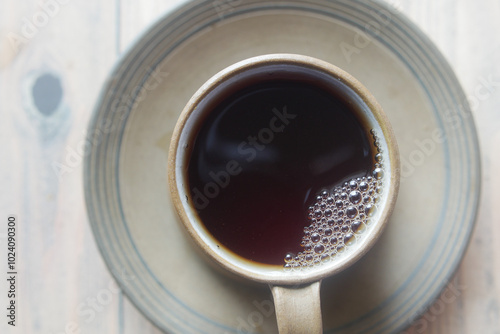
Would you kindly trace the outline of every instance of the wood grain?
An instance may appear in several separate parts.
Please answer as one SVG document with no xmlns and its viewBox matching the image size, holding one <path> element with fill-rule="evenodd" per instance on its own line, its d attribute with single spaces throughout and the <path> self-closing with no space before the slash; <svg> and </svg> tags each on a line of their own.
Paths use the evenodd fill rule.
<svg viewBox="0 0 500 334">
<path fill-rule="evenodd" d="M 0 6 L 0 137 L 2 148 L 0 152 L 0 179 L 4 190 L 0 192 L 1 222 L 10 213 L 17 214 L 19 223 L 19 322 L 15 329 L 0 322 L 0 333 L 160 333 L 117 288 L 109 270 L 120 272 L 120 268 L 107 268 L 101 257 L 87 221 L 83 195 L 81 154 L 85 131 L 95 100 L 104 81 L 120 54 L 130 46 L 140 33 L 167 11 L 183 1 L 178 0 L 162 1 L 158 0 L 138 1 L 125 0 L 105 1 L 56 0 L 39 2 L 31 1 L 3 2 Z M 478 222 L 465 257 L 454 278 L 434 305 L 405 332 L 410 333 L 500 333 L 500 215 L 497 204 L 500 200 L 496 187 L 500 186 L 500 113 L 500 41 L 497 36 L 500 29 L 500 2 L 493 0 L 449 0 L 431 1 L 390 0 L 390 4 L 409 17 L 433 40 L 449 61 L 469 96 L 482 96 L 473 107 L 482 150 L 483 186 Z M 58 79 L 62 88 L 62 96 L 55 109 L 49 111 L 50 117 L 40 112 L 32 92 L 37 79 L 47 73 Z M 0 257 L 5 258 L 5 230 L 0 227 Z M 0 291 L 7 291 L 6 282 L 1 278 Z"/>
</svg>

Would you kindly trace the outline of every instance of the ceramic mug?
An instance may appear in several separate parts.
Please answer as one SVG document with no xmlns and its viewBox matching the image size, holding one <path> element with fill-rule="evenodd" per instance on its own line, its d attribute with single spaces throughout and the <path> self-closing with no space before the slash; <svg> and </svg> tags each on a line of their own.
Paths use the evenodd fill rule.
<svg viewBox="0 0 500 334">
<path fill-rule="evenodd" d="M 171 142 L 168 165 L 168 177 L 172 199 L 185 229 L 198 248 L 212 263 L 228 272 L 246 279 L 270 285 L 274 300 L 278 326 L 280 333 L 322 333 L 322 322 L 320 304 L 320 284 L 322 279 L 342 271 L 362 257 L 373 245 L 381 234 L 392 212 L 398 194 L 400 171 L 397 144 L 388 119 L 370 92 L 348 73 L 329 63 L 308 56 L 289 54 L 273 54 L 250 58 L 228 67 L 209 79 L 191 98 L 182 112 L 175 127 Z M 360 219 L 350 221 L 356 228 L 352 224 L 349 234 L 333 233 L 344 243 L 332 245 L 334 240 L 330 235 L 327 239 L 328 246 L 322 247 L 319 255 L 313 250 L 302 252 L 284 260 L 283 265 L 267 265 L 245 259 L 222 245 L 208 230 L 200 218 L 199 210 L 196 206 L 187 171 L 194 142 L 201 127 L 213 109 L 214 102 L 243 88 L 249 82 L 266 82 L 277 79 L 294 81 L 299 77 L 304 81 L 315 82 L 319 81 L 344 95 L 345 99 L 356 105 L 353 112 L 373 141 L 375 154 L 373 170 L 366 177 L 353 179 L 355 199 L 350 198 L 344 199 L 344 204 L 349 205 L 360 212 Z M 318 201 L 334 198 L 350 195 L 349 183 L 344 183 L 328 194 L 318 195 Z M 312 223 L 303 240 L 309 241 L 317 223 Z M 327 226 L 322 218 L 323 226 L 317 230 L 324 234 Z M 349 213 L 338 210 L 344 215 Z"/>
</svg>

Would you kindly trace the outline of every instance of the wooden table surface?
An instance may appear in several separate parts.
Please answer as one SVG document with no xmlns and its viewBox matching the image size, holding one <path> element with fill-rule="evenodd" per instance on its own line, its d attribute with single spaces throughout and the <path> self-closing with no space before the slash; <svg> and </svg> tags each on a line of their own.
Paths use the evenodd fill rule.
<svg viewBox="0 0 500 334">
<path fill-rule="evenodd" d="M 113 64 L 142 31 L 182 1 L 176 0 L 115 0 L 111 1 L 89 0 L 4 0 L 0 5 L 0 134 L 1 138 L 0 245 L 0 333 L 161 333 L 131 303 L 117 288 L 97 249 L 87 219 L 83 196 L 81 155 L 71 152 L 83 142 L 86 127 L 97 95 Z M 406 333 L 500 333 L 500 196 L 495 189 L 500 186 L 500 22 L 500 2 L 496 0 L 389 0 L 390 5 L 410 17 L 437 45 L 456 72 L 468 96 L 476 97 L 473 106 L 482 151 L 483 187 L 477 224 L 465 257 L 456 275 L 442 295 L 423 317 L 416 320 Z M 8 326 L 6 315 L 8 283 L 5 278 L 8 240 L 7 229 L 8 218 L 13 213 L 17 218 L 17 310 L 16 327 Z M 61 169 L 58 163 L 67 159 L 69 168 Z M 229 3 L 234 0 L 213 0 L 217 2 Z"/>
</svg>

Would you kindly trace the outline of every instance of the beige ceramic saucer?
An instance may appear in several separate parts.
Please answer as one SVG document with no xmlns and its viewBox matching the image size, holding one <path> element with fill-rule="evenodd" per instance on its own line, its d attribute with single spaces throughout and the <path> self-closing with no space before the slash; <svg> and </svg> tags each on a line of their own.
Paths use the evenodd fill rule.
<svg viewBox="0 0 500 334">
<path fill-rule="evenodd" d="M 388 227 L 375 247 L 359 262 L 347 271 L 323 282 L 321 299 L 325 333 L 395 333 L 407 326 L 431 303 L 448 281 L 462 258 L 474 223 L 479 193 L 479 155 L 475 129 L 465 97 L 452 71 L 439 53 L 417 29 L 399 14 L 375 1 L 196 1 L 188 3 L 156 24 L 133 46 L 116 67 L 100 98 L 90 125 L 90 135 L 93 145 L 85 164 L 86 197 L 89 216 L 97 242 L 109 267 L 128 271 L 137 277 L 122 288 L 140 310 L 160 328 L 169 333 L 273 333 L 277 331 L 268 288 L 231 280 L 211 269 L 198 255 L 181 230 L 169 198 L 166 178 L 167 152 L 172 130 L 183 107 L 199 86 L 215 73 L 233 63 L 252 56 L 271 53 L 298 53 L 322 59 L 351 73 L 371 91 L 388 115 L 399 144 L 402 166 L 402 180 L 398 201 Z"/>
</svg>

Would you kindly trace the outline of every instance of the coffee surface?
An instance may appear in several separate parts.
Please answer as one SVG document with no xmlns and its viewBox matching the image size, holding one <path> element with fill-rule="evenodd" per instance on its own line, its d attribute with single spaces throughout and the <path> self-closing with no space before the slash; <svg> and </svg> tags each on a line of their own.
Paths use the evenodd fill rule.
<svg viewBox="0 0 500 334">
<path fill-rule="evenodd" d="M 207 229 L 218 242 L 243 258 L 260 263 L 276 265 L 283 265 L 286 254 L 296 254 L 304 250 L 301 244 L 305 227 L 309 226 L 309 208 L 324 189 L 330 189 L 350 179 L 367 176 L 374 168 L 372 139 L 353 112 L 354 105 L 338 89 L 334 91 L 311 81 L 290 81 L 276 80 L 260 83 L 249 82 L 247 86 L 213 104 L 208 117 L 203 123 L 194 142 L 187 171 L 192 200 L 200 218 Z"/>
</svg>

